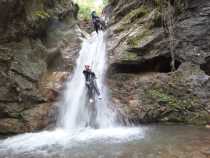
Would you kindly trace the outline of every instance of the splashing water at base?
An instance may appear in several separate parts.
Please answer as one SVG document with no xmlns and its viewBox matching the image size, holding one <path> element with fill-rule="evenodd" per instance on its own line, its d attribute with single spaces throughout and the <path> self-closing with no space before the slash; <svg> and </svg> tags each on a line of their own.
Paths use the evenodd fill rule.
<svg viewBox="0 0 210 158">
<path fill-rule="evenodd" d="M 191 157 L 196 158 L 202 158 L 207 154 L 209 154 L 209 143 L 210 141 L 209 130 L 200 127 L 182 126 L 161 126 L 139 127 L 132 128 L 130 127 L 117 127 L 114 121 L 115 115 L 107 106 L 109 103 L 107 102 L 106 87 L 103 88 L 104 73 L 106 69 L 105 50 L 105 45 L 102 32 L 98 36 L 95 34 L 89 39 L 85 40 L 83 44 L 74 74 L 71 79 L 67 82 L 67 88 L 61 102 L 63 106 L 61 112 L 61 120 L 59 126 L 59 128 L 53 131 L 45 131 L 38 133 L 28 133 L 8 138 L 4 140 L 0 140 L 0 158 L 125 158 L 129 157 L 136 158 L 159 158 L 178 157 L 187 158 Z M 85 93 L 84 78 L 82 72 L 83 68 L 83 64 L 91 64 L 98 78 L 99 86 L 102 92 L 103 97 L 102 101 L 97 102 L 97 121 L 99 124 L 100 129 L 87 128 L 85 127 L 86 119 L 88 119 L 89 115 L 85 106 Z"/>
<path fill-rule="evenodd" d="M 95 129 L 86 129 L 68 132 L 62 129 L 58 129 L 52 132 L 46 131 L 39 133 L 30 133 L 12 137 L 0 142 L 0 158 L 129 158 L 171 158 L 175 157 L 186 158 L 203 158 L 209 156 L 209 147 L 210 139 L 209 130 L 201 127 L 183 126 L 177 126 L 173 125 L 167 126 L 155 126 L 136 128 L 112 128 L 93 130 Z"/>
<path fill-rule="evenodd" d="M 66 84 L 66 88 L 60 102 L 58 104 L 63 105 L 61 106 L 60 119 L 58 125 L 58 129 L 51 131 L 45 131 L 38 133 L 28 133 L 16 136 L 0 141 L 0 153 L 8 153 L 5 155 L 9 158 L 13 158 L 15 154 L 20 153 L 31 153 L 35 154 L 48 152 L 48 150 L 53 150 L 55 146 L 59 146 L 65 148 L 69 148 L 82 145 L 84 143 L 93 142 L 99 140 L 103 142 L 114 143 L 126 141 L 138 138 L 143 138 L 143 130 L 139 128 L 126 128 L 117 126 L 115 122 L 115 113 L 107 107 L 110 103 L 109 104 L 108 100 L 106 87 L 104 83 L 105 74 L 106 68 L 106 50 L 104 37 L 104 33 L 100 32 L 99 34 L 93 33 L 90 38 L 84 40 L 82 46 L 77 62 L 75 70 L 73 74 L 68 80 Z M 89 64 L 92 68 L 92 71 L 95 72 L 97 79 L 97 83 L 102 95 L 102 100 L 97 100 L 95 105 L 97 113 L 96 121 L 98 125 L 98 129 L 94 129 L 90 127 L 86 127 L 87 121 L 90 119 L 91 111 L 88 111 L 86 100 L 87 100 L 86 93 L 85 80 L 83 74 L 84 65 Z M 12 152 L 12 155 L 6 155 Z"/>
</svg>

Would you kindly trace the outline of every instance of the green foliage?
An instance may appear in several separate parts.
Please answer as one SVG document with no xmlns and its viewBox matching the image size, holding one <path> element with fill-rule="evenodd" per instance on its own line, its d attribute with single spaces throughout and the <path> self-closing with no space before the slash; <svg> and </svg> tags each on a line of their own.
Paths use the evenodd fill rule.
<svg viewBox="0 0 210 158">
<path fill-rule="evenodd" d="M 103 4 L 104 6 L 108 5 L 109 1 L 110 0 L 103 0 Z"/>
<path fill-rule="evenodd" d="M 82 6 L 81 4 L 79 11 L 79 18 L 85 20 L 89 20 L 90 18 L 91 8 L 88 6 Z"/>
<path fill-rule="evenodd" d="M 102 10 L 105 6 L 106 5 L 108 4 L 108 0 L 103 0 L 102 3 L 97 3 L 96 0 L 75 0 L 73 1 L 79 5 L 79 18 L 83 20 L 88 20 L 92 17 L 90 15 L 92 11 L 96 11 L 99 16 L 100 14 L 102 11 Z"/>
</svg>

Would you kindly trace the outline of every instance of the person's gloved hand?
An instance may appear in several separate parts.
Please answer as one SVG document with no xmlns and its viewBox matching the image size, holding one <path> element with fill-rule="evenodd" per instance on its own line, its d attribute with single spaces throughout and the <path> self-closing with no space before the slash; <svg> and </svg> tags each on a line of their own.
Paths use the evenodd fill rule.
<svg viewBox="0 0 210 158">
<path fill-rule="evenodd" d="M 98 99 L 101 100 L 103 98 L 100 96 L 98 96 Z"/>
</svg>

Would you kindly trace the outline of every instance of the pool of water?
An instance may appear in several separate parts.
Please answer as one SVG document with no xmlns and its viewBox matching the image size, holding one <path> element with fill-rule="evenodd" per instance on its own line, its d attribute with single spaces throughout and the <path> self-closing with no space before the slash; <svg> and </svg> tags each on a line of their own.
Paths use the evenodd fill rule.
<svg viewBox="0 0 210 158">
<path fill-rule="evenodd" d="M 122 128 L 100 129 L 96 130 L 90 129 L 82 129 L 79 131 L 69 132 L 61 130 L 51 131 L 53 132 L 30 133 L 8 138 L 0 141 L 0 158 L 210 158 L 210 130 L 203 127 L 184 126 L 172 125 L 157 125 L 153 126 L 149 126 L 130 128 Z"/>
</svg>

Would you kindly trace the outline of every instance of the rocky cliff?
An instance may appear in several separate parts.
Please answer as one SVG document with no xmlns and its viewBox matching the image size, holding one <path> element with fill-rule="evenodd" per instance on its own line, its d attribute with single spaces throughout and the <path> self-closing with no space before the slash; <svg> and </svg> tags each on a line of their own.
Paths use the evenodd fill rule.
<svg viewBox="0 0 210 158">
<path fill-rule="evenodd" d="M 123 117 L 132 122 L 138 123 L 161 122 L 176 122 L 192 124 L 207 124 L 210 120 L 210 60 L 210 4 L 209 0 L 179 0 L 175 1 L 171 0 L 126 0 L 110 0 L 110 5 L 106 7 L 105 12 L 109 15 L 110 21 L 110 26 L 108 36 L 109 65 L 108 78 L 108 82 L 111 89 L 113 102 Z"/>
<path fill-rule="evenodd" d="M 79 47 L 79 41 L 76 23 L 76 19 L 78 8 L 71 0 L 2 0 L 0 3 L 0 84 L 0 134 L 19 133 L 38 130 L 46 127 L 50 124 L 55 122 L 55 117 L 56 107 L 53 103 L 55 100 L 58 92 L 57 90 L 61 88 L 60 83 L 65 79 L 68 74 L 66 71 L 70 71 L 74 63 Z"/>
</svg>

